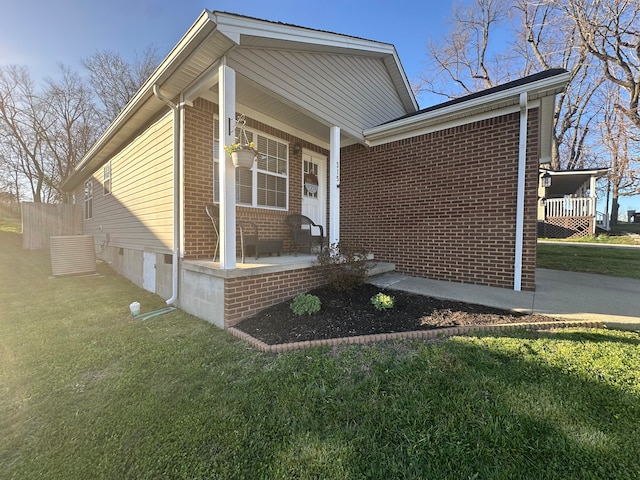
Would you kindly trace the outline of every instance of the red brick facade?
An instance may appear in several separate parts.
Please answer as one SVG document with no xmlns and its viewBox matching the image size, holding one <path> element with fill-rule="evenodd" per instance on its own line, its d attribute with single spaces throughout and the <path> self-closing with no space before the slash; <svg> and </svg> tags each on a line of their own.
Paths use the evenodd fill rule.
<svg viewBox="0 0 640 480">
<path fill-rule="evenodd" d="M 184 188 L 185 258 L 194 259 L 209 258 L 213 256 L 215 244 L 215 236 L 212 224 L 205 211 L 205 204 L 213 202 L 213 139 L 214 117 L 218 110 L 216 105 L 204 99 L 199 99 L 194 102 L 194 106 L 185 109 L 184 128 L 184 157 L 185 169 Z M 292 145 L 297 144 L 306 149 L 318 152 L 326 156 L 329 152 L 317 146 L 247 117 L 247 127 L 277 138 L 289 145 L 289 211 L 284 211 L 238 206 L 236 212 L 237 220 L 250 220 L 257 224 L 261 238 L 273 238 L 282 239 L 284 252 L 290 251 L 289 233 L 284 218 L 291 213 L 300 213 L 302 198 L 302 153 L 294 155 Z"/>
<path fill-rule="evenodd" d="M 298 294 L 320 286 L 323 282 L 319 273 L 310 268 L 294 270 L 229 279 L 225 280 L 224 294 L 225 302 L 225 328 L 232 326 L 266 308 Z"/>
<path fill-rule="evenodd" d="M 514 113 L 369 148 L 357 144 L 341 150 L 341 242 L 363 245 L 376 259 L 395 263 L 398 271 L 415 276 L 513 289 L 519 128 L 519 113 Z M 536 222 L 537 178 L 539 151 L 538 109 L 529 111 L 528 131 L 522 289 L 535 290 Z"/>
</svg>

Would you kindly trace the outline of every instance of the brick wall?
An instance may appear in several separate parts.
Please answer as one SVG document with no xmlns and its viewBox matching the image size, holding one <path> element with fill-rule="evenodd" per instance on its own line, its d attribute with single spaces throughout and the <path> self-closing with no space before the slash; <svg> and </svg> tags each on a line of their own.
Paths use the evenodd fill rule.
<svg viewBox="0 0 640 480">
<path fill-rule="evenodd" d="M 513 288 L 519 125 L 519 114 L 515 113 L 369 148 L 359 145 L 343 148 L 341 155 L 341 242 L 362 245 L 379 260 L 394 262 L 400 272 L 423 277 L 507 288 Z M 538 150 L 538 109 L 530 110 L 527 156 L 524 258 L 522 289 L 533 290 L 535 286 L 536 217 Z"/>
<path fill-rule="evenodd" d="M 217 105 L 203 99 L 197 99 L 192 107 L 185 108 L 184 135 L 185 190 L 184 194 L 185 230 L 185 258 L 198 259 L 211 258 L 214 252 L 216 236 L 210 220 L 207 216 L 204 207 L 213 200 L 213 117 L 218 111 Z M 236 212 L 237 220 L 250 220 L 257 224 L 261 238 L 271 238 L 282 239 L 284 252 L 290 251 L 289 233 L 284 218 L 291 213 L 301 213 L 302 173 L 302 154 L 294 155 L 291 146 L 296 143 L 307 149 L 328 155 L 326 150 L 263 123 L 247 118 L 247 127 L 275 137 L 289 144 L 289 211 L 282 211 L 238 206 Z M 237 248 L 239 253 L 239 233 L 237 239 Z"/>
<path fill-rule="evenodd" d="M 323 282 L 319 273 L 311 268 L 265 274 L 229 279 L 225 279 L 224 295 L 225 301 L 225 328 L 230 327 L 268 307 L 293 297 L 298 294 L 320 286 Z"/>
</svg>

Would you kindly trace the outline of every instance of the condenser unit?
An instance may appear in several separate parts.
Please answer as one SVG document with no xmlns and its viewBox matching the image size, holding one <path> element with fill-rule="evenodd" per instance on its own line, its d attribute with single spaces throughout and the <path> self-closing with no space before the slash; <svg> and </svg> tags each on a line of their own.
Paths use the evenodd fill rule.
<svg viewBox="0 0 640 480">
<path fill-rule="evenodd" d="M 77 275 L 94 273 L 96 270 L 96 258 L 94 242 L 94 237 L 90 235 L 77 235 L 73 236 L 50 236 L 50 250 L 52 273 L 55 276 Z"/>
</svg>

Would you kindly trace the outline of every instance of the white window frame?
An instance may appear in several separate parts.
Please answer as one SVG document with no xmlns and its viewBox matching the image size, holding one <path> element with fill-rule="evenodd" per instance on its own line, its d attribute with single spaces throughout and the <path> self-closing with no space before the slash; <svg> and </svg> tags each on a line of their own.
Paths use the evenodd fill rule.
<svg viewBox="0 0 640 480">
<path fill-rule="evenodd" d="M 112 191 L 112 173 L 111 160 L 103 166 L 103 196 L 111 195 Z"/>
<path fill-rule="evenodd" d="M 239 179 L 237 175 L 235 179 L 236 183 L 236 205 L 260 209 L 280 211 L 288 211 L 289 207 L 290 169 L 291 171 L 290 158 L 290 150 L 288 142 L 280 138 L 253 129 L 245 128 L 246 132 L 251 134 L 252 140 L 257 147 L 259 143 L 258 136 L 268 140 L 276 141 L 286 147 L 286 157 L 287 172 L 284 174 L 258 169 L 258 163 L 257 161 L 251 169 L 252 180 L 251 191 L 252 200 L 251 203 L 241 202 L 237 199 L 239 192 Z M 285 193 L 285 206 L 281 207 L 258 204 L 258 179 L 259 173 L 277 178 L 284 178 L 286 182 Z M 216 178 L 219 167 L 219 149 L 218 130 L 215 126 L 218 117 L 214 115 L 214 146 L 213 150 L 214 186 L 213 199 L 214 203 L 219 203 L 219 199 L 216 196 L 216 192 L 219 192 L 219 187 L 216 187 Z"/>
<path fill-rule="evenodd" d="M 84 195 L 84 220 L 91 220 L 93 217 L 93 178 L 91 178 L 85 182 Z"/>
</svg>

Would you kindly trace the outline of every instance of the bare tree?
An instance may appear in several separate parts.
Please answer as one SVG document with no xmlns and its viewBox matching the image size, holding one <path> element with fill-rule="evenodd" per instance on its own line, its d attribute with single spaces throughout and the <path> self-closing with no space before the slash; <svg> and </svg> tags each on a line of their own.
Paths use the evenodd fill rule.
<svg viewBox="0 0 640 480">
<path fill-rule="evenodd" d="M 89 72 L 89 80 L 95 93 L 102 105 L 102 120 L 105 127 L 116 117 L 138 90 L 143 83 L 149 78 L 159 63 L 159 57 L 154 47 L 148 47 L 141 55 L 137 55 L 131 63 L 124 60 L 120 54 L 108 51 L 101 51 L 83 60 L 83 64 Z"/>
<path fill-rule="evenodd" d="M 638 109 L 640 98 L 640 2 L 636 0 L 555 0 L 558 5 L 563 8 L 576 27 L 583 47 L 598 61 L 607 80 L 621 88 L 627 94 L 625 99 L 620 98 L 620 102 L 615 106 L 640 130 L 640 113 Z"/>
<path fill-rule="evenodd" d="M 640 194 L 640 142 L 626 134 L 628 130 L 633 128 L 633 124 L 622 109 L 618 108 L 620 100 L 620 88 L 611 83 L 602 96 L 602 101 L 604 105 L 602 120 L 599 125 L 601 132 L 602 147 L 604 152 L 610 159 L 610 172 L 608 178 L 612 196 L 612 204 L 610 221 L 614 226 L 617 222 L 619 211 L 618 199 L 622 196 L 630 196 Z"/>
<path fill-rule="evenodd" d="M 474 0 L 471 5 L 457 4 L 454 8 L 449 24 L 451 29 L 440 40 L 428 39 L 426 46 L 429 60 L 428 73 L 421 76 L 414 88 L 417 92 L 427 92 L 451 99 L 508 81 L 514 70 L 511 66 L 512 56 L 507 52 L 495 48 L 494 44 L 497 31 L 506 27 L 509 20 L 508 2 L 501 0 Z"/>
<path fill-rule="evenodd" d="M 50 177 L 51 172 L 49 167 L 46 163 L 46 157 L 43 153 L 44 147 L 44 140 L 43 135 L 47 127 L 36 120 L 46 115 L 46 107 L 36 94 L 34 84 L 26 67 L 9 66 L 4 68 L 0 66 L 0 133 L 6 155 L 10 155 L 14 164 L 25 178 L 30 186 L 32 199 L 36 202 L 40 202 L 49 197 L 47 190 L 52 183 Z"/>
<path fill-rule="evenodd" d="M 599 106 L 593 102 L 593 96 L 603 82 L 603 74 L 589 65 L 590 53 L 580 46 L 579 32 L 564 10 L 552 0 L 518 0 L 514 2 L 495 0 L 474 0 L 465 8 L 457 6 L 453 13 L 450 32 L 439 42 L 430 41 L 426 46 L 432 66 L 417 85 L 418 90 L 444 95 L 445 90 L 450 92 L 448 98 L 470 93 L 543 70 L 560 67 L 566 69 L 570 75 L 569 85 L 565 92 L 559 94 L 554 113 L 554 136 L 552 146 L 552 169 L 581 168 L 591 162 L 593 157 L 588 155 L 592 126 L 597 116 Z"/>
<path fill-rule="evenodd" d="M 43 95 L 43 101 L 47 106 L 45 117 L 37 119 L 42 128 L 47 128 L 43 138 L 47 148 L 47 152 L 55 169 L 55 176 L 53 180 L 57 186 L 61 184 L 72 172 L 75 167 L 96 140 L 100 129 L 99 115 L 94 103 L 92 92 L 78 73 L 73 71 L 62 63 L 59 67 L 61 76 L 58 80 L 50 78 L 46 80 L 47 87 Z"/>
</svg>

